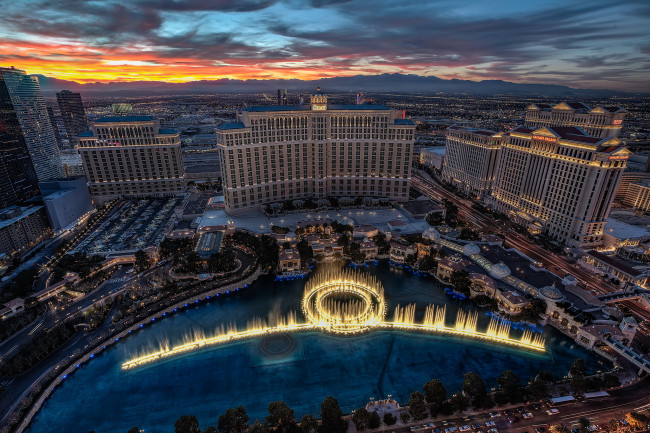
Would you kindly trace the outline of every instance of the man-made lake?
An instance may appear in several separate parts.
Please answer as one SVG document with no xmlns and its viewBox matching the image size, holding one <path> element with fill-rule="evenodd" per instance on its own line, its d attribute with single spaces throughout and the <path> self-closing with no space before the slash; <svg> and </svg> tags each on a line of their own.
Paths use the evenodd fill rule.
<svg viewBox="0 0 650 433">
<path fill-rule="evenodd" d="M 111 348 L 69 377 L 47 402 L 32 424 L 29 432 L 123 433 L 135 425 L 149 433 L 165 433 L 173 430 L 173 422 L 184 414 L 196 415 L 203 429 L 210 425 L 216 426 L 218 417 L 228 408 L 243 404 L 252 420 L 265 418 L 269 401 L 283 400 L 294 409 L 298 418 L 307 413 L 319 416 L 320 404 L 327 395 L 334 395 L 345 412 L 365 405 L 371 396 L 377 399 L 391 395 L 405 405 L 412 391 L 419 390 L 426 381 L 435 378 L 442 380 L 450 393 L 460 391 L 464 373 L 470 370 L 480 374 L 490 387 L 496 386 L 496 379 L 506 368 L 515 371 L 525 383 L 542 368 L 563 377 L 575 359 L 582 356 L 592 370 L 605 369 L 610 366 L 549 326 L 544 329 L 548 351 L 542 355 L 473 340 L 389 331 L 372 331 L 362 335 L 339 337 L 312 331 L 303 333 L 257 339 L 209 348 L 126 371 L 120 365 L 145 347 L 167 339 L 173 344 L 180 342 L 193 328 L 209 334 L 222 323 L 234 322 L 242 326 L 253 317 L 299 310 L 305 280 L 283 281 L 262 278 L 240 293 L 183 311 L 143 329 Z M 456 304 L 433 278 L 416 276 L 410 272 L 381 264 L 361 269 L 377 276 L 383 283 L 390 316 L 396 304 L 418 303 L 420 315 L 428 303 L 447 304 L 447 322 L 452 323 L 458 308 L 472 309 L 472 303 Z M 489 317 L 482 313 L 479 317 L 479 330 L 487 325 Z"/>
</svg>

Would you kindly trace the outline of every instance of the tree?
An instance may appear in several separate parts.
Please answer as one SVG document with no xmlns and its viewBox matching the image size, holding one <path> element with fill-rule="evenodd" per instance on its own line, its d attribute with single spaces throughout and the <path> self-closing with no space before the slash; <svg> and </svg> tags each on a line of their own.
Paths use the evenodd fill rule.
<svg viewBox="0 0 650 433">
<path fill-rule="evenodd" d="M 368 422 L 368 428 L 372 429 L 376 429 L 380 427 L 381 423 L 380 417 L 376 411 L 372 411 L 369 415 Z"/>
<path fill-rule="evenodd" d="M 418 267 L 421 271 L 427 272 L 429 271 L 433 271 L 435 272 L 437 268 L 437 263 L 436 261 L 431 254 L 426 254 L 420 261 Z"/>
<path fill-rule="evenodd" d="M 148 256 L 147 253 L 142 250 L 138 250 L 135 254 L 135 267 L 137 272 L 141 272 L 147 269 L 150 265 L 151 264 Z"/>
<path fill-rule="evenodd" d="M 214 427 L 210 426 L 209 428 L 208 426 L 204 432 L 205 433 L 218 433 L 217 429 Z M 257 432 L 255 433 L 259 433 L 261 432 Z"/>
<path fill-rule="evenodd" d="M 424 395 L 416 390 L 415 392 L 411 393 L 410 398 L 408 404 L 409 408 L 409 412 L 415 421 L 418 421 L 427 418 L 427 410 Z"/>
<path fill-rule="evenodd" d="M 352 416 L 352 420 L 357 430 L 364 430 L 368 424 L 370 414 L 366 408 L 360 408 L 355 410 Z"/>
<path fill-rule="evenodd" d="M 414 266 L 417 261 L 417 255 L 415 254 L 410 254 L 406 256 L 405 260 L 405 264 L 406 264 L 409 266 Z"/>
<path fill-rule="evenodd" d="M 342 418 L 343 413 L 336 399 L 331 396 L 327 396 L 321 404 L 321 428 L 320 433 L 345 433 L 347 430 L 347 423 Z"/>
<path fill-rule="evenodd" d="M 586 365 L 584 359 L 580 358 L 579 358 L 575 360 L 570 368 L 569 372 L 571 376 L 575 376 L 577 375 L 584 376 L 586 373 Z"/>
<path fill-rule="evenodd" d="M 450 400 L 451 405 L 453 406 L 454 410 L 458 412 L 462 412 L 466 410 L 469 406 L 469 399 L 465 396 L 461 394 L 454 394 Z"/>
<path fill-rule="evenodd" d="M 616 387 L 620 385 L 620 383 L 619 379 L 615 376 L 609 373 L 606 373 L 603 377 L 603 386 L 606 388 L 611 388 Z"/>
<path fill-rule="evenodd" d="M 230 408 L 228 410 L 218 418 L 218 423 L 217 428 L 220 433 L 240 433 L 247 429 L 249 417 L 246 412 L 243 406 L 241 405 L 234 409 Z"/>
<path fill-rule="evenodd" d="M 563 424 L 557 424 L 559 425 L 555 425 L 551 426 L 550 431 L 550 432 L 555 433 L 570 433 L 571 431 L 569 427 Z"/>
<path fill-rule="evenodd" d="M 510 403 L 519 403 L 523 397 L 521 392 L 520 379 L 512 370 L 506 370 L 497 378 L 497 382 L 499 385 L 499 390 L 504 393 Z"/>
<path fill-rule="evenodd" d="M 468 296 L 470 295 L 471 280 L 469 277 L 469 272 L 466 270 L 462 270 L 460 271 L 453 271 L 450 277 L 450 282 L 454 287 L 456 291 L 465 295 Z"/>
<path fill-rule="evenodd" d="M 400 414 L 400 418 L 403 424 L 404 423 L 408 423 L 411 417 L 408 412 L 401 412 Z"/>
<path fill-rule="evenodd" d="M 480 375 L 479 375 L 471 371 L 465 374 L 463 384 L 463 390 L 472 400 L 473 407 L 482 408 L 487 406 L 490 404 L 486 389 L 485 383 L 484 382 Z"/>
<path fill-rule="evenodd" d="M 140 431 L 138 427 L 133 427 L 129 429 L 127 433 L 139 433 L 139 431 Z"/>
<path fill-rule="evenodd" d="M 548 388 L 546 382 L 537 377 L 527 386 L 526 390 L 528 395 L 532 397 L 533 400 L 542 399 L 548 396 Z"/>
<path fill-rule="evenodd" d="M 200 256 L 194 251 L 192 251 L 186 255 L 186 263 L 185 267 L 188 273 L 197 273 L 201 272 L 202 266 Z"/>
<path fill-rule="evenodd" d="M 252 426 L 248 428 L 248 433 L 267 433 L 269 432 L 269 428 L 267 425 L 263 424 L 258 421 L 256 421 Z"/>
<path fill-rule="evenodd" d="M 438 212 L 430 212 L 430 213 L 426 215 L 425 220 L 430 226 L 439 226 L 443 224 L 444 220 L 442 213 Z"/>
<path fill-rule="evenodd" d="M 390 413 L 391 412 L 386 412 L 383 417 L 383 421 L 387 426 L 391 426 L 395 424 L 397 421 L 397 417 Z"/>
<path fill-rule="evenodd" d="M 308 414 L 306 414 L 302 417 L 301 422 L 301 427 L 302 433 L 311 433 L 315 432 L 318 428 L 318 422 L 316 418 L 312 415 Z"/>
<path fill-rule="evenodd" d="M 480 236 L 479 233 L 469 228 L 463 228 L 460 233 L 459 236 L 460 239 L 465 240 L 472 241 L 476 241 L 480 240 Z"/>
<path fill-rule="evenodd" d="M 433 379 L 423 385 L 423 390 L 425 399 L 427 403 L 434 405 L 440 406 L 447 398 L 447 391 L 444 385 L 441 381 L 437 379 Z"/>
<path fill-rule="evenodd" d="M 284 401 L 275 401 L 268 404 L 269 416 L 265 417 L 269 426 L 285 433 L 288 426 L 295 425 L 294 410 L 289 407 Z"/>
<path fill-rule="evenodd" d="M 582 433 L 586 433 L 590 431 L 589 430 L 591 423 L 589 419 L 585 417 L 581 417 L 578 421 L 580 427 L 579 428 Z"/>
<path fill-rule="evenodd" d="M 529 304 L 523 308 L 521 314 L 520 312 L 520 317 L 524 320 L 532 323 L 536 323 L 539 319 L 539 315 L 546 311 L 546 304 L 543 300 L 535 298 L 531 300 Z"/>
<path fill-rule="evenodd" d="M 197 419 L 194 415 L 183 415 L 174 423 L 175 429 L 175 433 L 200 433 L 199 423 Z"/>
<path fill-rule="evenodd" d="M 631 426 L 636 429 L 646 429 L 648 422 L 648 416 L 638 412 L 633 411 L 626 414 L 626 419 Z"/>
</svg>

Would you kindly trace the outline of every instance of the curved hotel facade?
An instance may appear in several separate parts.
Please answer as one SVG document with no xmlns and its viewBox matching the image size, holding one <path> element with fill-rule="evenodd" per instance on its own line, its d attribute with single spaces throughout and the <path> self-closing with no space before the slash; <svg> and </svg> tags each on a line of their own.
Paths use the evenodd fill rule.
<svg viewBox="0 0 650 433">
<path fill-rule="evenodd" d="M 311 97 L 311 105 L 253 106 L 240 111 L 237 122 L 223 124 L 216 131 L 222 170 L 226 211 L 234 215 L 256 210 L 269 203 L 295 199 L 356 196 L 384 198 L 405 202 L 408 198 L 415 123 L 402 117 L 404 112 L 390 109 L 383 105 L 328 105 L 327 96 L 319 91 Z"/>
</svg>

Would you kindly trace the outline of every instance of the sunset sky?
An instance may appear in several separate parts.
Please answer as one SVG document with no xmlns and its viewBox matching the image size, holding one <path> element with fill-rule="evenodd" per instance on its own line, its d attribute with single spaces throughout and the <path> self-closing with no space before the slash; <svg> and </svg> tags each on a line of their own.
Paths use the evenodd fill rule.
<svg viewBox="0 0 650 433">
<path fill-rule="evenodd" d="M 535 1 L 481 0 L 472 1 L 341 0 L 283 1 L 267 0 L 95 0 L 0 0 L 0 66 L 12 65 L 33 73 L 81 82 L 147 80 L 171 81 L 175 82 L 224 78 L 248 79 L 285 78 L 313 79 L 326 77 L 397 72 L 476 80 L 501 79 L 517 82 L 563 84 L 579 88 L 598 88 L 650 92 L 650 3 L 646 0 Z"/>
</svg>

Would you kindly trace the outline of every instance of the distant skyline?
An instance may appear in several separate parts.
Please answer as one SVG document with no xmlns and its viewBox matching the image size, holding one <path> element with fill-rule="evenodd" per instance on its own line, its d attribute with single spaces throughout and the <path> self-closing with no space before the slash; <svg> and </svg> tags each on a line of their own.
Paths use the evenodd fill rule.
<svg viewBox="0 0 650 433">
<path fill-rule="evenodd" d="M 222 79 L 278 79 L 295 78 L 307 80 L 363 74 L 401 73 L 473 80 L 500 79 L 520 83 L 560 84 L 578 88 L 610 89 L 632 92 L 647 92 L 650 87 L 650 3 L 641 0 L 611 1 L 451 1 L 315 0 L 308 1 L 242 0 L 136 0 L 128 1 L 24 0 L 17 2 L 2 1 L 3 13 L 0 17 L 0 65 L 21 68 L 29 73 L 86 83 L 91 82 L 156 81 L 179 82 Z"/>
</svg>

